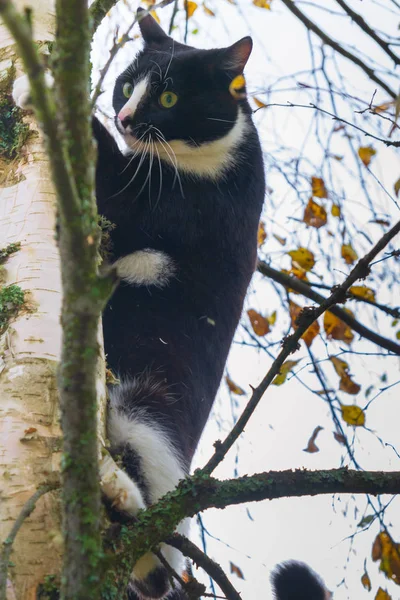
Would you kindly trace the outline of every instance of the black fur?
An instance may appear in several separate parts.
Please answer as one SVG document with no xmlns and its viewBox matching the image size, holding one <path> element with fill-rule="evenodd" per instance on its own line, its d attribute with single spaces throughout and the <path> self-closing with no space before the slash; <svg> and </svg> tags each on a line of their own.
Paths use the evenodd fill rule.
<svg viewBox="0 0 400 600">
<path fill-rule="evenodd" d="M 278 565 L 273 572 L 271 576 L 271 582 L 273 587 L 275 600 L 326 600 L 330 597 L 322 581 L 316 573 L 309 568 L 306 564 L 292 561 Z"/>
</svg>

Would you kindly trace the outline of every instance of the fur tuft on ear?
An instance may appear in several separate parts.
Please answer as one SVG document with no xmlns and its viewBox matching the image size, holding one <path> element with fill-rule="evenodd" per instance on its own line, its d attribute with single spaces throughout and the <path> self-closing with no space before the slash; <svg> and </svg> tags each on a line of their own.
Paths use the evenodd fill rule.
<svg viewBox="0 0 400 600">
<path fill-rule="evenodd" d="M 253 45 L 252 38 L 248 36 L 246 36 L 229 47 L 222 50 L 220 58 L 220 66 L 225 70 L 229 71 L 234 75 L 242 74 L 251 53 Z"/>
<path fill-rule="evenodd" d="M 154 18 L 149 14 L 142 16 L 140 15 L 145 11 L 140 6 L 137 10 L 137 19 L 139 23 L 139 27 L 142 34 L 144 40 L 146 44 L 159 43 L 165 41 L 169 37 L 158 24 Z"/>
</svg>

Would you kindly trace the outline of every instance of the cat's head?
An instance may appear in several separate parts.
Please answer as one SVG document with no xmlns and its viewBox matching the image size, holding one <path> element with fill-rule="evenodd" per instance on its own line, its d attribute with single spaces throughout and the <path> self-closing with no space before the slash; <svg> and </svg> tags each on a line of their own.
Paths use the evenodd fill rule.
<svg viewBox="0 0 400 600">
<path fill-rule="evenodd" d="M 138 9 L 139 24 L 144 41 L 144 47 L 135 60 L 117 79 L 113 97 L 117 128 L 132 151 L 145 152 L 177 166 L 179 170 L 196 175 L 216 178 L 235 162 L 237 147 L 244 143 L 249 124 L 249 114 L 251 110 L 246 99 L 243 71 L 252 49 L 252 40 L 247 36 L 226 49 L 200 50 L 177 42 L 167 35 L 150 15 L 141 18 Z"/>
</svg>

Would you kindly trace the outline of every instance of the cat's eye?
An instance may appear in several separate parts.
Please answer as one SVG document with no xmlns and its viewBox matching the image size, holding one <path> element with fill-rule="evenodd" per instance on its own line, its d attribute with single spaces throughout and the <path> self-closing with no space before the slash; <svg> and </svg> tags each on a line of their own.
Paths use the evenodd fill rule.
<svg viewBox="0 0 400 600">
<path fill-rule="evenodd" d="M 176 103 L 178 99 L 178 97 L 174 92 L 166 91 L 167 92 L 163 92 L 159 98 L 159 104 L 165 108 L 169 108 L 173 107 Z"/>
<path fill-rule="evenodd" d="M 124 84 L 122 89 L 123 93 L 123 94 L 126 98 L 130 98 L 133 92 L 133 86 L 131 83 L 127 82 L 125 83 Z"/>
</svg>

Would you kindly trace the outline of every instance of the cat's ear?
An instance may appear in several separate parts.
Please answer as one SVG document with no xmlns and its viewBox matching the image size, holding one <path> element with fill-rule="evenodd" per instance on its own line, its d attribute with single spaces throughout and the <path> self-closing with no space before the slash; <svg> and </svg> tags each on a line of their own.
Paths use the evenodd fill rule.
<svg viewBox="0 0 400 600">
<path fill-rule="evenodd" d="M 253 45 L 252 38 L 248 36 L 246 36 L 221 52 L 219 59 L 219 66 L 225 70 L 227 70 L 235 76 L 243 73 L 244 69 L 252 50 Z"/>
<path fill-rule="evenodd" d="M 145 11 L 140 6 L 137 11 L 137 18 L 139 23 L 139 27 L 142 34 L 144 40 L 146 44 L 159 43 L 167 40 L 168 36 L 158 24 L 154 18 L 149 14 L 141 18 L 141 13 Z"/>
</svg>

